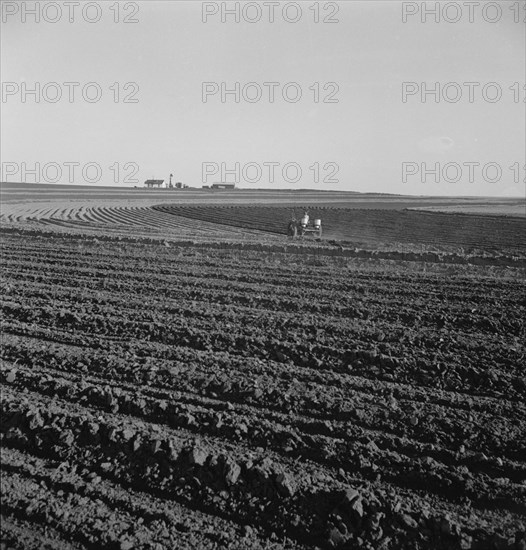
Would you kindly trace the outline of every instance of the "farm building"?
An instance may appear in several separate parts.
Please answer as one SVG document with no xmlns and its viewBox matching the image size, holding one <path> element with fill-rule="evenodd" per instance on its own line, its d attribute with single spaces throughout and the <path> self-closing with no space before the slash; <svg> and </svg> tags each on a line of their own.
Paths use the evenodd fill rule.
<svg viewBox="0 0 526 550">
<path fill-rule="evenodd" d="M 159 180 L 149 179 L 144 182 L 145 187 L 150 188 L 160 188 L 163 186 L 164 180 Z"/>
<path fill-rule="evenodd" d="M 215 183 L 210 187 L 213 189 L 235 189 L 235 184 L 223 183 Z"/>
</svg>

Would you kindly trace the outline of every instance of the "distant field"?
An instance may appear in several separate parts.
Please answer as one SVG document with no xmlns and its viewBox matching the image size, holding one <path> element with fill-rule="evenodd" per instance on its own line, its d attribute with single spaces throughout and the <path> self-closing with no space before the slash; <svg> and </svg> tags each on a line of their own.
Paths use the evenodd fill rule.
<svg viewBox="0 0 526 550">
<path fill-rule="evenodd" d="M 0 193 L 3 209 L 8 214 L 11 207 L 35 203 L 42 206 L 46 203 L 51 207 L 55 205 L 62 207 L 68 204 L 72 206 L 79 204 L 105 206 L 120 205 L 146 206 L 163 203 L 200 204 L 264 204 L 299 207 L 309 204 L 350 208 L 399 209 L 411 208 L 476 213 L 493 213 L 513 216 L 526 217 L 526 200 L 521 198 L 463 197 L 439 197 L 411 196 L 314 190 L 250 190 L 218 191 L 195 189 L 180 190 L 109 187 L 7 183 L 0 183 Z"/>
<path fill-rule="evenodd" d="M 420 206 L 414 209 L 436 212 L 473 214 L 520 217 L 526 217 L 526 202 L 523 200 L 517 200 L 514 202 L 510 200 L 500 202 L 496 199 L 485 203 L 479 202 L 456 204 L 458 203 L 427 206 Z"/>
<path fill-rule="evenodd" d="M 360 244 L 381 243 L 385 244 L 390 242 L 445 246 L 457 246 L 483 248 L 499 248 L 503 247 L 526 249 L 526 243 L 524 239 L 526 225 L 524 220 L 494 216 L 466 215 L 422 212 L 403 210 L 331 208 L 323 206 L 310 209 L 311 219 L 318 218 L 322 220 L 323 234 L 325 238 L 345 240 Z M 279 234 L 283 233 L 291 214 L 290 208 L 284 207 L 254 206 L 245 207 L 241 206 L 156 206 L 154 210 L 205 222 L 220 224 Z"/>
<path fill-rule="evenodd" d="M 493 198 L 410 197 L 406 196 L 319 191 L 237 190 L 233 191 L 187 190 L 157 190 L 4 183 L 0 185 L 2 204 L 0 219 L 3 223 L 44 226 L 65 231 L 102 232 L 125 235 L 129 234 L 162 235 L 168 238 L 182 238 L 272 241 L 284 238 L 288 221 L 294 212 L 299 217 L 303 207 L 309 208 L 312 218 L 319 217 L 323 220 L 323 240 L 345 241 L 353 246 L 394 249 L 411 245 L 444 249 L 457 247 L 514 254 L 524 250 L 526 239 L 525 217 L 526 208 L 524 200 Z"/>
</svg>

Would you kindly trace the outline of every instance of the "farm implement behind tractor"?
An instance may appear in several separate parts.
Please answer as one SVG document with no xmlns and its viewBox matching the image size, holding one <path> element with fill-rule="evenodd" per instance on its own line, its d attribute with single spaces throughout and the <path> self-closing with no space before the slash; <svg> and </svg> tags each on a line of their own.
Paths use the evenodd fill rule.
<svg viewBox="0 0 526 550">
<path fill-rule="evenodd" d="M 288 225 L 287 233 L 289 237 L 294 238 L 301 237 L 302 239 L 306 235 L 311 235 L 321 239 L 322 233 L 321 219 L 317 218 L 310 225 L 310 217 L 307 211 L 304 211 L 302 218 L 298 221 L 294 213 Z"/>
</svg>

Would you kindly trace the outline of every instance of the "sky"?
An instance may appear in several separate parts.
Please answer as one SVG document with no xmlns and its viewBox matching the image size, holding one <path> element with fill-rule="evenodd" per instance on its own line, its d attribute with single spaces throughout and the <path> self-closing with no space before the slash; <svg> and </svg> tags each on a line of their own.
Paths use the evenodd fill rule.
<svg viewBox="0 0 526 550">
<path fill-rule="evenodd" d="M 0 68 L 2 85 L 0 149 L 2 181 L 109 185 L 142 187 L 145 179 L 172 179 L 193 187 L 228 181 L 242 188 L 325 189 L 422 195 L 525 196 L 526 156 L 526 2 L 410 2 L 388 1 L 210 2 L 173 0 L 126 2 L 30 2 L 1 0 Z"/>
</svg>

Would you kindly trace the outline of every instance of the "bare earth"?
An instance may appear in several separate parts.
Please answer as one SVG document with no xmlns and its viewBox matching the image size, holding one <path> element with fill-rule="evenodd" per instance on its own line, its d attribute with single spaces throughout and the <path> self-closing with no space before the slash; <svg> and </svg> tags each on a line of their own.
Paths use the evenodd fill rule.
<svg viewBox="0 0 526 550">
<path fill-rule="evenodd" d="M 355 549 L 526 549 L 526 251 L 524 201 L 497 199 L 437 199 L 322 192 L 249 192 L 155 191 L 1 184 L 0 243 L 2 255 L 1 441 L 1 548 L 34 549 Z M 293 208 L 299 215 L 304 207 L 322 219 L 323 237 L 292 240 L 284 235 Z"/>
</svg>

